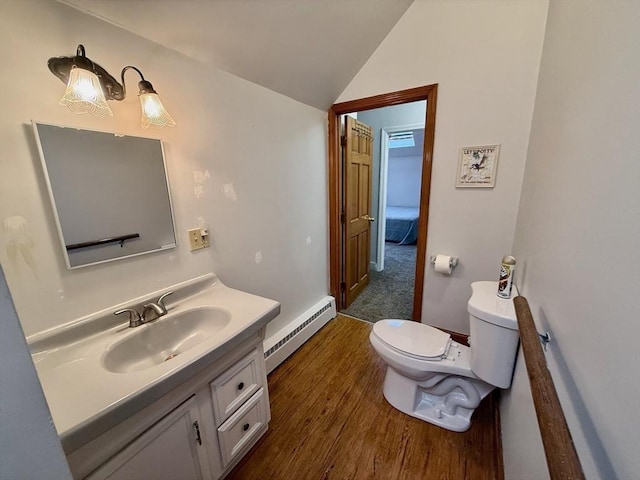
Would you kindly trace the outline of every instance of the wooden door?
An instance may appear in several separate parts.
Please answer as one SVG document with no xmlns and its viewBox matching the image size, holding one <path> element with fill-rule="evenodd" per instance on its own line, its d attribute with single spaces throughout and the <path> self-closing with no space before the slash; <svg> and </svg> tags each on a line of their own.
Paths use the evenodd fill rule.
<svg viewBox="0 0 640 480">
<path fill-rule="evenodd" d="M 370 248 L 370 236 L 371 224 L 374 220 L 370 215 L 372 154 L 373 132 L 371 127 L 347 115 L 346 121 L 344 148 L 344 229 L 345 233 L 344 250 L 345 267 L 344 271 L 345 283 L 345 308 L 352 303 L 368 284 L 369 280 Z"/>
</svg>

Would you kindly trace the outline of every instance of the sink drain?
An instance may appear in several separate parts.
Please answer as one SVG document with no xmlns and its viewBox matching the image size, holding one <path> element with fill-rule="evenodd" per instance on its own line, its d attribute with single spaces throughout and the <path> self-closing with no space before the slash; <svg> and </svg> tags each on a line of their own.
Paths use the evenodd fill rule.
<svg viewBox="0 0 640 480">
<path fill-rule="evenodd" d="M 170 355 L 164 360 L 165 362 L 177 356 L 179 354 L 172 354 Z"/>
</svg>

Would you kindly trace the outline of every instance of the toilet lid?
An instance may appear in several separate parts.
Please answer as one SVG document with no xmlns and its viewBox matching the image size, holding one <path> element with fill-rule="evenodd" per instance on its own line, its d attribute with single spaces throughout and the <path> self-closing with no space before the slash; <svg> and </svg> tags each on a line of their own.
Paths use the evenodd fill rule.
<svg viewBox="0 0 640 480">
<path fill-rule="evenodd" d="M 423 324 L 419 322 L 393 319 L 388 319 L 376 322 L 373 327 L 374 334 L 384 342 L 397 349 L 417 357 L 430 358 L 442 357 L 446 353 L 450 343 L 450 335 L 433 327 Z"/>
</svg>

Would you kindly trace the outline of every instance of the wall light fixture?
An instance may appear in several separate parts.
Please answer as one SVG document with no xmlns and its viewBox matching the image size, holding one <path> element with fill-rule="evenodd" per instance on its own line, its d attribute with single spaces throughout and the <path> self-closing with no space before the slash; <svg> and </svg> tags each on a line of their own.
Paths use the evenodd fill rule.
<svg viewBox="0 0 640 480">
<path fill-rule="evenodd" d="M 97 117 L 113 116 L 113 112 L 107 104 L 107 100 L 115 100 L 122 101 L 126 96 L 126 90 L 124 78 L 125 72 L 130 69 L 134 70 L 140 75 L 141 80 L 138 84 L 142 115 L 142 125 L 145 129 L 151 125 L 158 126 L 176 126 L 175 122 L 166 110 L 151 83 L 145 79 L 141 71 L 134 66 L 125 66 L 121 71 L 121 84 L 102 67 L 85 56 L 85 47 L 81 43 L 77 48 L 76 56 L 68 57 L 56 57 L 48 59 L 48 67 L 53 74 L 67 84 L 66 89 L 62 98 L 60 104 L 68 107 L 72 112 L 80 114 L 88 113 Z"/>
</svg>

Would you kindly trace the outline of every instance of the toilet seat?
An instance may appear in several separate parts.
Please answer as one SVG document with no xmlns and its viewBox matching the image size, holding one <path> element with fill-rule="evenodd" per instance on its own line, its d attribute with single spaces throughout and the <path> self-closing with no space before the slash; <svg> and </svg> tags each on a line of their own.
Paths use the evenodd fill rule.
<svg viewBox="0 0 640 480">
<path fill-rule="evenodd" d="M 372 333 L 381 341 L 391 349 L 402 355 L 421 360 L 438 361 L 447 356 L 452 342 L 450 335 L 433 327 L 418 322 L 394 319 L 389 319 L 376 322 L 373 327 Z"/>
</svg>

